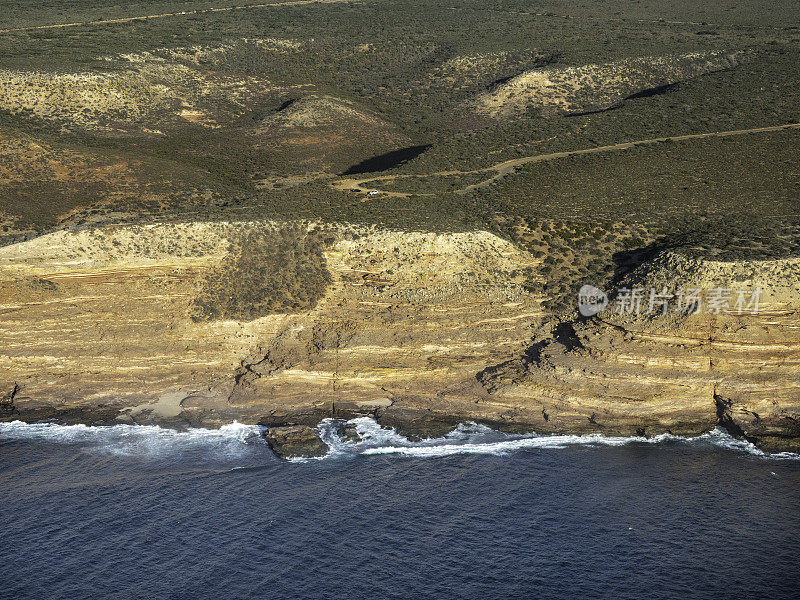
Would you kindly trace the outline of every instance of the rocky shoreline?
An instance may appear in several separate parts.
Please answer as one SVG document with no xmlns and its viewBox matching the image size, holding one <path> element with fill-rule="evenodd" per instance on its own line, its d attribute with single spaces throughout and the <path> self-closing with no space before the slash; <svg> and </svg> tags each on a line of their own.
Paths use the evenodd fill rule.
<svg viewBox="0 0 800 600">
<path fill-rule="evenodd" d="M 412 439 L 441 436 L 467 420 L 509 432 L 656 436 L 663 433 L 695 437 L 719 426 L 767 451 L 800 451 L 800 334 L 797 324 L 799 269 L 797 259 L 717 264 L 666 251 L 628 275 L 625 286 L 647 289 L 675 282 L 699 288 L 748 286 L 763 289 L 759 314 L 631 315 L 610 310 L 594 318 L 557 318 L 542 309 L 543 296 L 530 285 L 541 261 L 510 242 L 485 231 L 444 234 L 402 232 L 328 224 L 251 222 L 159 224 L 58 232 L 0 248 L 0 420 L 103 424 L 128 423 L 215 427 L 234 421 L 272 427 L 274 448 L 296 444 L 321 451 L 308 432 L 323 419 L 368 416 Z"/>
</svg>

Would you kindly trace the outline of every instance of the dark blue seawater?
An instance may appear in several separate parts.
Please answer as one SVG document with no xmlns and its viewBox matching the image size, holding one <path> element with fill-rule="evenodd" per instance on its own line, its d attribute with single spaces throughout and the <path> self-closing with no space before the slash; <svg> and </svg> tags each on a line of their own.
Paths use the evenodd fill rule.
<svg viewBox="0 0 800 600">
<path fill-rule="evenodd" d="M 721 437 L 689 442 L 668 437 L 657 442 L 552 438 L 537 443 L 492 433 L 465 434 L 426 445 L 405 444 L 393 437 L 359 445 L 339 444 L 336 453 L 322 460 L 284 463 L 274 458 L 253 429 L 178 434 L 152 428 L 69 428 L 38 430 L 1 426 L 0 437 L 0 597 L 7 599 L 185 598 L 189 599 L 264 598 L 770 598 L 800 598 L 800 460 L 766 457 Z"/>
</svg>

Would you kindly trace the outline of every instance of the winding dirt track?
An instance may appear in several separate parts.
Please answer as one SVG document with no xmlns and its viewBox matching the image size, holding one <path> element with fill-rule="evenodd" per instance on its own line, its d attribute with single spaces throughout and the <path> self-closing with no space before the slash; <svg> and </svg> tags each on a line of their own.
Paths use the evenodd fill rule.
<svg viewBox="0 0 800 600">
<path fill-rule="evenodd" d="M 320 3 L 330 3 L 353 2 L 358 0 L 289 0 L 282 2 L 262 3 L 238 6 L 198 9 L 176 12 L 128 17 L 80 22 L 25 27 L 5 29 L 0 29 L 0 33 L 5 33 L 84 26 L 124 23 L 140 20 L 149 20 L 170 17 L 184 16 L 208 13 L 228 12 L 233 10 L 248 9 L 282 6 L 293 6 Z"/>
<path fill-rule="evenodd" d="M 364 193 L 377 192 L 385 196 L 408 197 L 413 194 L 401 192 L 384 191 L 363 185 L 373 181 L 385 181 L 409 178 L 462 175 L 494 172 L 492 176 L 478 183 L 456 190 L 455 193 L 464 193 L 485 187 L 511 173 L 521 166 L 531 163 L 547 161 L 571 156 L 629 149 L 636 146 L 653 144 L 670 141 L 681 141 L 714 137 L 722 137 L 800 128 L 800 123 L 787 124 L 747 129 L 693 134 L 647 139 L 591 148 L 528 156 L 500 162 L 490 166 L 468 171 L 457 170 L 441 171 L 425 174 L 402 174 L 373 176 L 359 179 L 345 178 L 334 180 L 330 184 L 334 189 Z"/>
</svg>

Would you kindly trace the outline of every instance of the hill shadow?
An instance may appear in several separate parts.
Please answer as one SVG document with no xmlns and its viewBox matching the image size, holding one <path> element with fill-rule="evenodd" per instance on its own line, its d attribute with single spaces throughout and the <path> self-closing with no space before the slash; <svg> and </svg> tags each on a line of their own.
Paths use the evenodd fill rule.
<svg viewBox="0 0 800 600">
<path fill-rule="evenodd" d="M 431 145 L 418 145 L 392 151 L 384 154 L 372 157 L 350 167 L 341 174 L 342 176 L 363 174 L 377 172 L 387 170 L 401 165 L 415 158 L 420 155 L 431 147 Z"/>
</svg>

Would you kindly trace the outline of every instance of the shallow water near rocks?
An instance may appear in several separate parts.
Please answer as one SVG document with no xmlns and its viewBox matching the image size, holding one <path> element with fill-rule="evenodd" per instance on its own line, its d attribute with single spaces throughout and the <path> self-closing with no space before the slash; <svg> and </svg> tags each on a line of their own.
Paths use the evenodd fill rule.
<svg viewBox="0 0 800 600">
<path fill-rule="evenodd" d="M 768 456 L 718 430 L 692 440 L 663 436 L 652 440 L 590 436 L 511 436 L 466 423 L 444 438 L 413 443 L 366 418 L 355 421 L 362 442 L 341 441 L 332 422 L 320 423 L 320 432 L 333 448 L 324 459 L 288 462 L 274 458 L 254 426 L 232 424 L 220 430 L 192 430 L 181 433 L 156 427 L 102 427 L 0 424 L 0 598 L 352 598 L 580 597 L 584 598 L 795 597 L 800 581 L 800 461 L 796 455 Z"/>
</svg>

